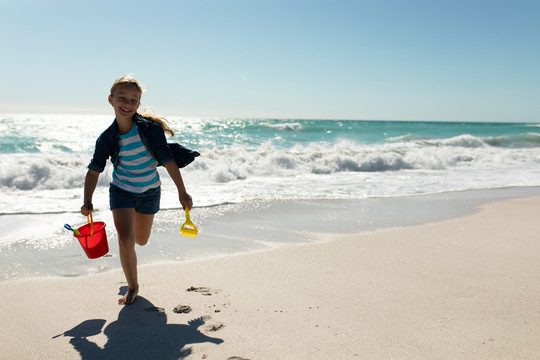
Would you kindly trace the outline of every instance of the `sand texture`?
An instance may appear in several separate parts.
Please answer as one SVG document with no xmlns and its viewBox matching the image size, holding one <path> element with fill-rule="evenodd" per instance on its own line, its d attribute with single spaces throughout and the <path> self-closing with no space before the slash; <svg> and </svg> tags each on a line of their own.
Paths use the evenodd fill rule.
<svg viewBox="0 0 540 360">
<path fill-rule="evenodd" d="M 123 275 L 117 270 L 102 274 L 75 278 L 39 278 L 0 282 L 0 359 L 262 359 L 540 359 L 540 196 L 488 204 L 474 215 L 419 226 L 389 229 L 353 235 L 334 235 L 325 243 L 285 246 L 267 251 L 195 262 L 145 266 L 140 268 L 140 296 L 132 306 L 117 306 L 118 293 L 126 290 Z"/>
</svg>

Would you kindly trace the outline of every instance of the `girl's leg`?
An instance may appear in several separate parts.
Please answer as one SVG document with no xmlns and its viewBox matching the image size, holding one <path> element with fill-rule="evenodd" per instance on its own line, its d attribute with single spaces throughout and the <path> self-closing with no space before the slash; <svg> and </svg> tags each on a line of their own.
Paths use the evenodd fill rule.
<svg viewBox="0 0 540 360">
<path fill-rule="evenodd" d="M 148 241 L 150 234 L 153 221 L 154 215 L 146 215 L 138 213 L 133 208 L 120 208 L 112 211 L 115 224 L 118 233 L 120 257 L 121 262 L 128 286 L 128 293 L 119 299 L 119 304 L 127 305 L 132 303 L 137 296 L 139 287 L 138 283 L 137 264 L 137 258 L 135 250 L 135 243 L 141 245 L 145 245 Z"/>
<path fill-rule="evenodd" d="M 126 295 L 119 299 L 118 303 L 122 305 L 127 305 L 133 302 L 138 292 L 137 265 L 137 258 L 135 250 L 135 233 L 134 229 L 135 217 L 135 211 L 131 208 L 120 208 L 112 211 L 115 225 L 118 235 L 120 259 L 128 286 L 128 290 Z"/>
<path fill-rule="evenodd" d="M 143 246 L 147 244 L 151 232 L 154 216 L 154 214 L 148 215 L 150 214 L 142 214 L 135 211 L 135 240 L 138 245 Z"/>
</svg>

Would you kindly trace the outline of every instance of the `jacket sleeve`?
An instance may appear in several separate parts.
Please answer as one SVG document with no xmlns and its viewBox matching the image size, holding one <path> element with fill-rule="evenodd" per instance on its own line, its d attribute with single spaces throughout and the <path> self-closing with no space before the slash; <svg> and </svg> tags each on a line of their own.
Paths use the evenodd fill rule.
<svg viewBox="0 0 540 360">
<path fill-rule="evenodd" d="M 106 162 L 110 155 L 107 150 L 104 139 L 104 134 L 102 134 L 96 141 L 95 151 L 94 152 L 93 157 L 89 165 L 88 164 L 88 169 L 95 171 L 100 173 L 104 171 L 106 164 Z"/>
<path fill-rule="evenodd" d="M 169 143 L 168 145 L 172 152 L 175 160 L 179 168 L 182 168 L 188 165 L 195 160 L 195 157 L 197 157 L 201 154 L 196 151 L 190 150 L 179 144 L 175 143 Z"/>
</svg>

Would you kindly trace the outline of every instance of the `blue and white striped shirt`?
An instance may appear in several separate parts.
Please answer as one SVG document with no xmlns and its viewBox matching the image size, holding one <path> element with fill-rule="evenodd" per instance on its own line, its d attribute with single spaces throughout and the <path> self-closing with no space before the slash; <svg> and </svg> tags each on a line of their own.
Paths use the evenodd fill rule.
<svg viewBox="0 0 540 360">
<path fill-rule="evenodd" d="M 114 169 L 112 184 L 126 191 L 139 194 L 161 185 L 157 168 L 158 163 L 143 144 L 139 136 L 137 126 L 134 124 L 131 130 L 126 135 L 120 135 L 119 165 Z"/>
</svg>

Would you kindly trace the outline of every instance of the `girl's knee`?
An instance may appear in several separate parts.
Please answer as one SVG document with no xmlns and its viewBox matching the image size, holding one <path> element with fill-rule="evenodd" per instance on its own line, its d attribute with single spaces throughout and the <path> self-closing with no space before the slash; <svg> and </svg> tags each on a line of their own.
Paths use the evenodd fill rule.
<svg viewBox="0 0 540 360">
<path fill-rule="evenodd" d="M 123 248 L 129 249 L 134 248 L 135 242 L 135 236 L 132 234 L 120 234 L 119 232 L 118 237 L 119 245 L 122 249 Z"/>
<path fill-rule="evenodd" d="M 149 237 L 150 236 L 140 236 L 135 239 L 135 242 L 140 246 L 144 246 L 148 243 Z"/>
</svg>

